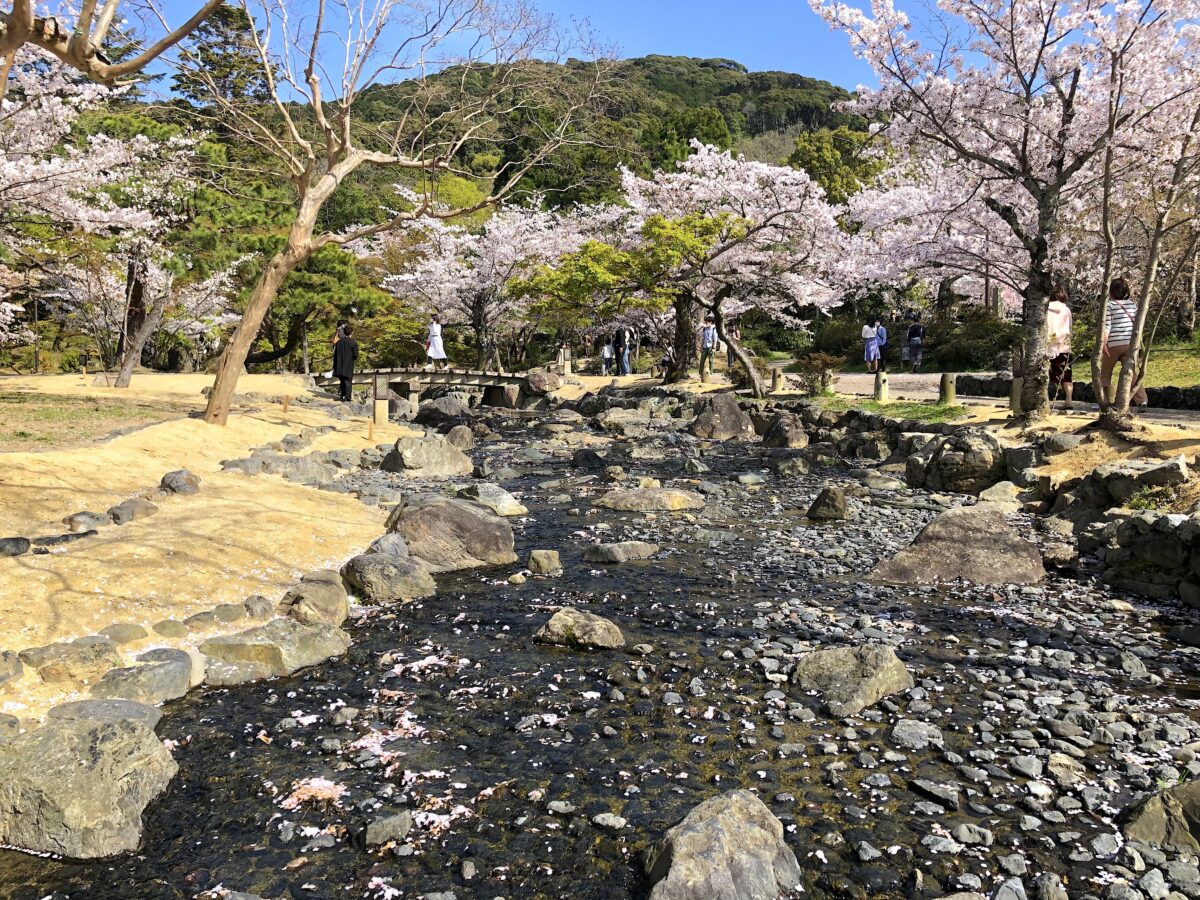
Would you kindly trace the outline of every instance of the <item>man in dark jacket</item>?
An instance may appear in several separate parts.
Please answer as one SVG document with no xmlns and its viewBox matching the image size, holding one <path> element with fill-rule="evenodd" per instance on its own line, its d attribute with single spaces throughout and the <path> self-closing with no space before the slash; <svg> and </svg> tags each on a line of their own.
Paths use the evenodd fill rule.
<svg viewBox="0 0 1200 900">
<path fill-rule="evenodd" d="M 333 374 L 339 379 L 340 397 L 342 401 L 347 402 L 352 401 L 352 385 L 359 348 L 357 342 L 352 338 L 353 327 L 347 323 L 341 330 L 340 336 L 335 337 Z"/>
</svg>

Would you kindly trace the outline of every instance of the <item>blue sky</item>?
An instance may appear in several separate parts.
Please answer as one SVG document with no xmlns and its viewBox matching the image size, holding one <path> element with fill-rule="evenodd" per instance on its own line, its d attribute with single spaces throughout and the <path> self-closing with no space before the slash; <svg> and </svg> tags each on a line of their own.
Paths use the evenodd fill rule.
<svg viewBox="0 0 1200 900">
<path fill-rule="evenodd" d="M 821 78 L 850 89 L 874 81 L 868 66 L 853 57 L 845 37 L 831 32 L 802 0 L 569 0 L 540 0 L 539 7 L 560 17 L 588 18 L 602 40 L 616 42 L 623 58 L 656 54 L 729 58 L 742 63 L 754 71 L 781 70 Z"/>
</svg>

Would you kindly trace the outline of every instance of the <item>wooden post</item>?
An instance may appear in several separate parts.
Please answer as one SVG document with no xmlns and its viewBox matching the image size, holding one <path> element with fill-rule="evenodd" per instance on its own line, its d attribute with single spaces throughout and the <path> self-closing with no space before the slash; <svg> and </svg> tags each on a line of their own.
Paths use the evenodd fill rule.
<svg viewBox="0 0 1200 900">
<path fill-rule="evenodd" d="M 1012 412 L 1018 416 L 1022 413 L 1021 399 L 1023 388 L 1023 377 L 1014 377 L 1012 381 L 1009 406 Z"/>
<path fill-rule="evenodd" d="M 374 419 L 368 420 L 368 432 L 367 437 L 368 443 L 374 443 L 375 437 L 375 423 Z"/>
<path fill-rule="evenodd" d="M 943 373 L 940 380 L 938 401 L 940 405 L 952 405 L 956 403 L 956 385 L 955 376 L 951 373 Z"/>
<path fill-rule="evenodd" d="M 85 365 L 81 367 L 82 374 L 86 379 L 87 373 L 87 369 L 86 365 Z"/>
<path fill-rule="evenodd" d="M 781 390 L 783 381 L 782 374 L 782 369 L 777 367 L 772 370 L 772 382 L 771 391 L 774 392 Z"/>
<path fill-rule="evenodd" d="M 888 402 L 888 378 L 885 372 L 879 371 L 875 373 L 874 394 L 874 399 L 879 402 Z"/>
<path fill-rule="evenodd" d="M 288 411 L 290 399 L 290 395 L 284 395 L 282 402 L 283 413 L 286 414 Z"/>
</svg>

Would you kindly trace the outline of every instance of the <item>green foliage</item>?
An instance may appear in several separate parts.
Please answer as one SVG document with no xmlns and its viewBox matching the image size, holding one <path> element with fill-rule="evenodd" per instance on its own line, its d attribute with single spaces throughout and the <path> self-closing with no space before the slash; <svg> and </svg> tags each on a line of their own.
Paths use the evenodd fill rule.
<svg viewBox="0 0 1200 900">
<path fill-rule="evenodd" d="M 260 56 L 254 46 L 250 34 L 252 26 L 248 13 L 239 5 L 225 4 L 217 7 L 195 30 L 183 44 L 183 50 L 195 68 L 204 71 L 213 85 L 184 68 L 172 77 L 172 87 L 175 93 L 198 105 L 208 105 L 212 100 L 211 90 L 226 100 L 238 102 L 266 102 L 269 98 L 268 87 Z"/>
<path fill-rule="evenodd" d="M 752 384 L 746 369 L 740 360 L 736 360 L 734 366 L 728 370 L 727 376 L 738 390 L 750 388 Z M 752 357 L 751 362 L 761 379 L 769 383 L 772 376 L 771 369 L 766 360 L 756 357 Z"/>
<path fill-rule="evenodd" d="M 841 204 L 883 170 L 884 161 L 865 152 L 870 139 L 869 133 L 840 125 L 834 129 L 824 128 L 801 134 L 796 138 L 794 149 L 787 161 L 789 165 L 803 170 L 823 187 L 831 203 Z"/>
<path fill-rule="evenodd" d="M 1021 329 L 1018 324 L 998 319 L 987 309 L 977 306 L 964 308 L 955 322 L 935 322 L 927 327 L 927 337 L 924 348 L 924 361 L 940 371 L 966 371 L 992 368 L 998 354 L 1014 347 L 1020 339 Z"/>
<path fill-rule="evenodd" d="M 809 397 L 823 394 L 831 388 L 833 375 L 844 366 L 847 358 L 819 352 L 812 352 L 800 357 L 785 370 L 798 376 L 802 393 Z"/>
</svg>

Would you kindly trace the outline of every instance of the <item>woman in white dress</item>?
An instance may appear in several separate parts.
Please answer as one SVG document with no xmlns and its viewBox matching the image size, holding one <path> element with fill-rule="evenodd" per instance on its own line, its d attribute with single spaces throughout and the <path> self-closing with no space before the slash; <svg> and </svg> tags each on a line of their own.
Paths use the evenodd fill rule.
<svg viewBox="0 0 1200 900">
<path fill-rule="evenodd" d="M 428 328 L 428 336 L 426 344 L 426 353 L 431 366 L 438 366 L 445 367 L 447 357 L 443 347 L 442 332 L 442 327 L 439 314 L 434 314 Z"/>
</svg>

